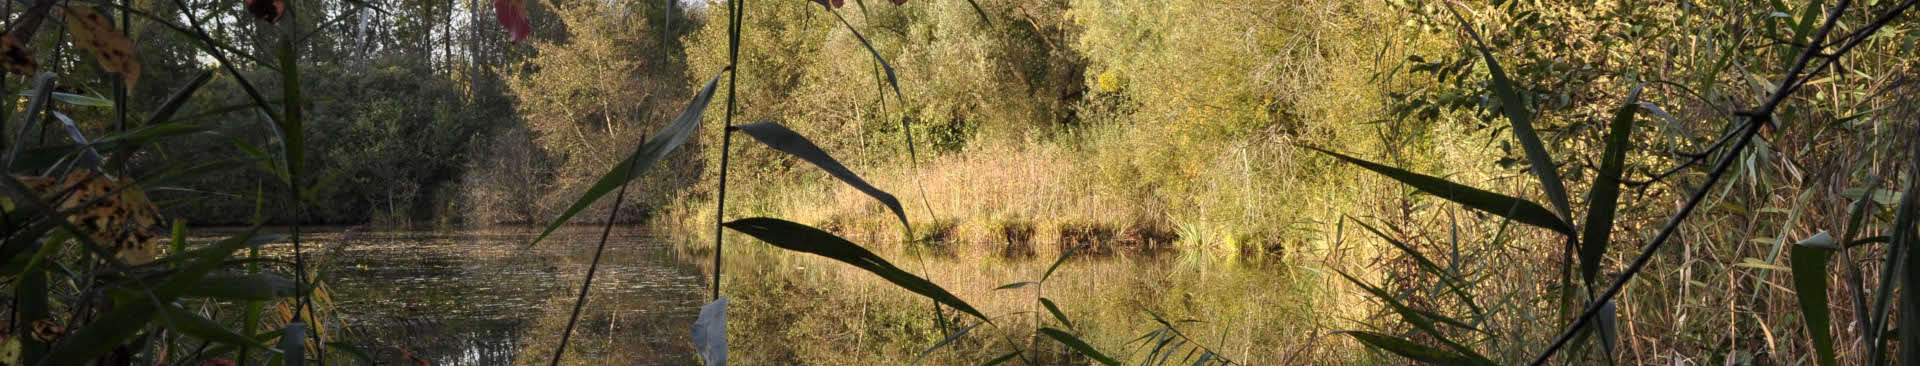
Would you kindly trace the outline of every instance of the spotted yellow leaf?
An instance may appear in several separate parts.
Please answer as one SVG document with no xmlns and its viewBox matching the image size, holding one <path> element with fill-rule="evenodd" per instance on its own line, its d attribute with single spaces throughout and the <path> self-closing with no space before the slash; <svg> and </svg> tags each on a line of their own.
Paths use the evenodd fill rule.
<svg viewBox="0 0 1920 366">
<path fill-rule="evenodd" d="M 118 182 L 93 170 L 80 169 L 57 180 L 53 177 L 15 177 L 49 202 L 57 202 L 57 209 L 71 211 L 67 219 L 89 235 L 96 242 L 104 246 L 122 261 L 132 265 L 147 264 L 159 256 L 161 247 L 159 237 L 161 219 L 158 210 L 131 179 L 122 179 Z"/>
<path fill-rule="evenodd" d="M 4 366 L 21 365 L 20 359 L 22 355 L 22 346 L 19 337 L 15 337 L 0 335 L 0 337 L 5 339 L 3 343 L 0 343 L 0 366 Z"/>
<path fill-rule="evenodd" d="M 68 27 L 74 38 L 75 44 L 91 53 L 106 71 L 118 74 L 130 85 L 136 84 L 142 70 L 135 55 L 133 43 L 124 34 L 117 30 L 110 19 L 88 7 L 68 6 L 64 8 L 68 16 Z"/>
</svg>

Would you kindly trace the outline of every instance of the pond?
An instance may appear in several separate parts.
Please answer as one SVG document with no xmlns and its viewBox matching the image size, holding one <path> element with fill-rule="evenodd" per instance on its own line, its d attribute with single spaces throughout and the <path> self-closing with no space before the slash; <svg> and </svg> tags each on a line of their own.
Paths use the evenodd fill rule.
<svg viewBox="0 0 1920 366">
<path fill-rule="evenodd" d="M 330 291 L 334 311 L 345 325 L 346 340 L 361 347 L 378 360 L 399 360 L 407 353 L 436 365 L 547 364 L 571 311 L 600 233 L 599 227 L 566 228 L 532 248 L 523 247 L 537 232 L 522 228 L 468 231 L 386 231 L 364 232 L 325 229 L 302 237 L 323 246 L 318 265 Z M 688 340 L 690 327 L 705 300 L 703 278 L 662 241 L 631 228 L 616 228 L 609 240 L 587 304 L 564 356 L 565 364 L 697 364 Z"/>
</svg>

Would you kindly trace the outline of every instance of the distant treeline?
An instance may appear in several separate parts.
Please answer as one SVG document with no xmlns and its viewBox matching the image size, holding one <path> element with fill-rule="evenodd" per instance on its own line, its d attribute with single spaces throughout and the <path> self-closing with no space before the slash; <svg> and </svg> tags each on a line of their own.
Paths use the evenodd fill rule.
<svg viewBox="0 0 1920 366">
<path fill-rule="evenodd" d="M 682 57 L 677 37 L 662 37 L 662 29 L 687 29 L 699 24 L 674 2 L 531 2 L 536 37 L 517 43 L 506 40 L 488 2 L 379 1 L 380 12 L 351 7 L 324 10 L 327 19 L 341 19 L 309 36 L 301 68 L 307 106 L 307 201 L 299 220 L 307 223 L 445 226 L 541 221 L 578 191 L 578 186 L 658 125 L 661 109 L 677 109 L 683 94 Z M 206 137 L 152 151 L 154 162 L 210 160 L 274 151 L 264 117 L 248 105 L 243 89 L 227 75 L 219 72 L 177 119 L 214 128 Z M 293 220 L 281 199 L 256 200 L 259 191 L 286 189 L 254 161 L 153 194 L 166 205 L 165 214 L 196 224 L 244 224 L 263 211 L 273 223 Z M 177 84 L 211 68 L 188 41 L 160 29 L 133 29 L 148 81 L 135 88 L 132 100 L 162 100 Z M 247 54 L 271 54 L 273 44 L 238 23 L 253 20 L 226 13 L 208 31 L 229 38 Z M 263 88 L 278 88 L 278 73 L 262 70 L 245 74 Z M 582 217 L 588 222 L 605 215 L 597 207 Z M 234 11 L 216 2 L 199 11 Z M 117 126 L 85 126 L 102 132 Z M 659 195 L 642 203 L 658 205 Z"/>
</svg>

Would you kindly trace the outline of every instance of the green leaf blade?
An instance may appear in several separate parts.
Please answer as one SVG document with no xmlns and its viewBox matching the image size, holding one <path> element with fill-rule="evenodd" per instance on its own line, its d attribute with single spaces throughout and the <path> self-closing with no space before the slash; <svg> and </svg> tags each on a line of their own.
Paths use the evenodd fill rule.
<svg viewBox="0 0 1920 366">
<path fill-rule="evenodd" d="M 1424 192 L 1483 212 L 1508 218 L 1515 221 L 1551 230 L 1566 235 L 1574 235 L 1573 228 L 1557 215 L 1537 203 L 1452 182 L 1436 177 L 1421 174 L 1368 161 L 1324 149 L 1309 147 L 1307 148 L 1339 159 L 1386 176 Z"/>
<path fill-rule="evenodd" d="M 1343 331 L 1338 333 L 1345 334 L 1367 346 L 1382 350 L 1422 363 L 1436 365 L 1492 365 L 1471 358 L 1387 335 L 1377 333 L 1361 331 Z"/>
<path fill-rule="evenodd" d="M 981 321 L 969 326 L 959 329 L 936 343 L 916 356 L 911 364 L 918 364 L 929 355 L 959 339 L 975 328 L 986 323 L 985 321 Z"/>
<path fill-rule="evenodd" d="M 815 254 L 849 264 L 880 276 L 900 287 L 982 319 L 988 318 L 971 306 L 946 290 L 920 277 L 908 273 L 868 250 L 832 234 L 808 226 L 779 219 L 755 217 L 726 222 L 723 226 L 783 249 Z"/>
<path fill-rule="evenodd" d="M 776 122 L 770 121 L 762 121 L 754 123 L 731 126 L 735 130 L 744 133 L 769 147 L 801 159 L 825 171 L 835 178 L 873 198 L 889 208 L 897 217 L 905 229 L 912 231 L 900 202 L 895 196 L 883 190 L 874 187 L 802 135 Z"/>
<path fill-rule="evenodd" d="M 1058 329 L 1047 327 L 1043 327 L 1037 331 L 1076 351 L 1102 364 L 1111 366 L 1118 365 L 1118 361 L 1100 352 L 1074 335 Z"/>
<path fill-rule="evenodd" d="M 1042 296 L 1039 301 L 1043 306 L 1058 321 L 1070 329 L 1075 327 L 1061 309 L 1051 300 Z"/>
<path fill-rule="evenodd" d="M 1639 89 L 1638 88 L 1617 109 L 1610 123 L 1600 170 L 1593 184 L 1579 254 L 1581 273 L 1585 281 L 1590 287 L 1594 284 L 1599 271 L 1599 265 L 1609 243 L 1625 165 L 1625 154 L 1632 135 L 1634 112 L 1640 108 L 1637 102 Z"/>
<path fill-rule="evenodd" d="M 628 157 L 600 178 L 570 206 L 544 228 L 542 232 L 525 246 L 532 246 L 542 241 L 580 212 L 604 196 L 651 167 L 667 154 L 682 144 L 691 136 L 713 96 L 719 79 L 727 71 L 723 71 L 711 79 L 674 121 L 659 134 L 655 135 Z"/>
<path fill-rule="evenodd" d="M 1816 359 L 1821 366 L 1831 366 L 1836 364 L 1836 356 L 1832 338 L 1829 306 L 1827 277 L 1827 263 L 1832 250 L 1806 245 L 1793 245 L 1791 249 L 1791 270 L 1796 295 L 1808 331 L 1808 335 L 1815 349 Z"/>
<path fill-rule="evenodd" d="M 1531 115 L 1524 100 L 1513 83 L 1479 35 L 1469 30 L 1475 46 L 1487 64 L 1492 90 L 1501 103 L 1501 112 L 1510 122 L 1514 136 L 1520 143 L 1530 162 L 1530 168 L 1540 182 L 1549 201 L 1563 220 L 1570 216 L 1570 205 L 1564 185 L 1550 154 L 1546 150 L 1531 121 Z M 1464 26 L 1465 20 L 1455 12 L 1456 16 Z"/>
<path fill-rule="evenodd" d="M 161 313 L 168 325 L 182 334 L 214 342 L 264 349 L 270 352 L 279 353 L 278 349 L 273 348 L 254 338 L 239 334 L 217 322 L 174 305 L 168 305 Z"/>
</svg>

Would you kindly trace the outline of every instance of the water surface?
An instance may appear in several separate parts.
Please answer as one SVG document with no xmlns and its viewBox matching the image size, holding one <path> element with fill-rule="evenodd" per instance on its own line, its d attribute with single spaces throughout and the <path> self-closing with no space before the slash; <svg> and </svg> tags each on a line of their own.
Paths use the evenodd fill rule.
<svg viewBox="0 0 1920 366">
<path fill-rule="evenodd" d="M 344 232 L 330 229 L 304 236 L 322 245 L 320 264 L 340 318 L 347 325 L 346 338 L 382 360 L 399 360 L 404 352 L 440 365 L 546 364 L 564 328 L 599 235 L 599 228 L 566 228 L 533 248 L 522 247 L 535 233 L 527 229 L 460 231 L 404 231 Z M 704 300 L 702 280 L 694 268 L 681 262 L 663 242 L 630 229 L 616 228 L 609 240 L 587 304 L 564 357 L 567 364 L 695 364 L 686 333 Z"/>
</svg>

